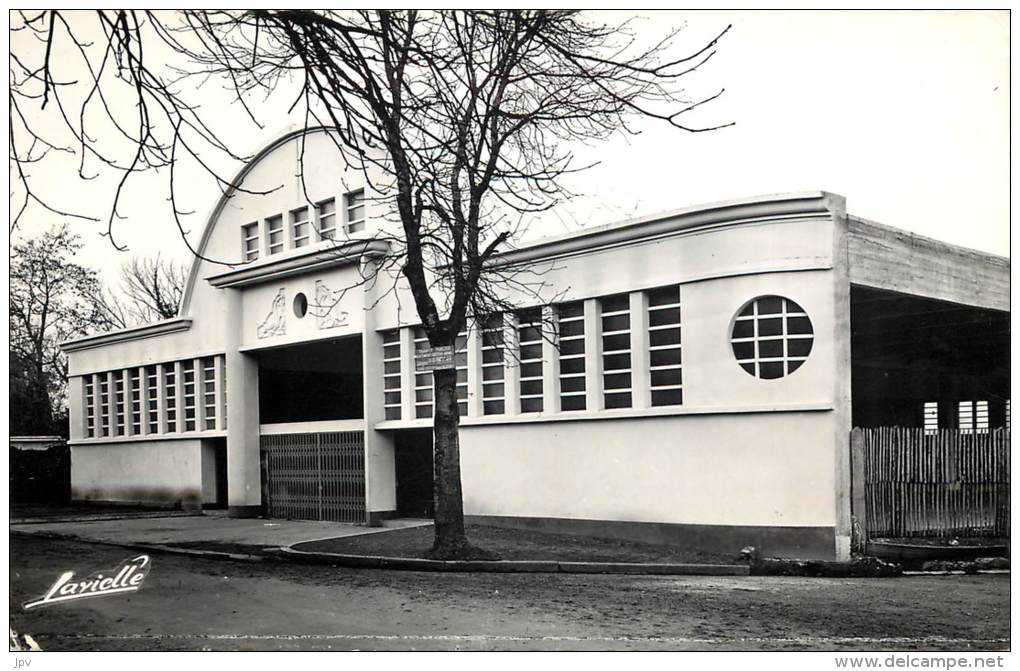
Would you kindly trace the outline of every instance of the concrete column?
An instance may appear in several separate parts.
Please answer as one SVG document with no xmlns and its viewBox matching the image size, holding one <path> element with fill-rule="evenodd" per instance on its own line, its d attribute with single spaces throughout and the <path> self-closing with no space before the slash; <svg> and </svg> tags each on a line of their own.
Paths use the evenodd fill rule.
<svg viewBox="0 0 1020 671">
<path fill-rule="evenodd" d="M 81 439 L 87 435 L 87 414 L 85 402 L 85 376 L 75 376 L 68 379 L 68 403 L 69 429 L 69 437 L 72 441 Z"/>
<path fill-rule="evenodd" d="M 173 400 L 176 416 L 176 433 L 182 433 L 186 431 L 185 410 L 185 399 L 183 361 L 177 361 L 173 363 L 175 374 L 175 395 Z"/>
<path fill-rule="evenodd" d="M 415 419 L 415 392 L 414 333 L 411 327 L 400 328 L 399 335 L 401 366 L 401 420 L 406 421 Z"/>
<path fill-rule="evenodd" d="M 364 408 L 365 468 L 367 525 L 378 525 L 385 519 L 396 515 L 396 483 L 394 439 L 392 433 L 376 431 L 375 425 L 385 420 L 384 391 L 383 337 L 377 329 L 379 313 L 377 309 L 364 309 L 365 323 L 362 341 Z M 352 297 L 360 295 L 364 301 L 363 309 L 376 303 L 376 283 L 366 283 L 363 292 L 352 293 Z M 367 277 L 376 272 L 383 272 L 377 268 L 367 267 L 361 272 Z"/>
<path fill-rule="evenodd" d="M 167 413 L 167 406 L 165 376 L 165 365 L 161 363 L 156 365 L 157 387 L 157 429 L 158 433 L 163 434 L 168 433 L 167 420 L 166 411 Z"/>
<path fill-rule="evenodd" d="M 92 379 L 94 399 L 92 414 L 93 412 L 94 439 L 103 436 L 102 425 L 102 417 L 100 399 L 100 386 L 101 374 L 91 374 Z"/>
<path fill-rule="evenodd" d="M 481 377 L 481 332 L 479 323 L 472 318 L 468 316 L 467 347 L 468 389 L 468 417 L 477 417 L 483 415 L 483 407 Z"/>
<path fill-rule="evenodd" d="M 140 421 L 139 427 L 141 435 L 150 435 L 149 426 L 149 391 L 148 378 L 145 365 L 137 368 L 139 379 L 139 399 Z"/>
<path fill-rule="evenodd" d="M 601 321 L 597 299 L 586 299 L 584 304 L 585 353 L 586 411 L 597 411 L 603 409 L 604 403 L 602 384 L 602 374 L 603 368 L 601 340 Z"/>
<path fill-rule="evenodd" d="M 559 365 L 559 357 L 556 312 L 554 307 L 546 305 L 543 309 L 542 325 L 543 335 L 542 345 L 543 361 L 543 413 L 556 413 L 560 411 Z"/>
<path fill-rule="evenodd" d="M 649 364 L 648 302 L 646 293 L 642 291 L 629 293 L 630 323 L 631 373 L 632 408 L 643 409 L 651 407 Z"/>
<path fill-rule="evenodd" d="M 227 469 L 228 513 L 234 517 L 254 517 L 261 514 L 262 500 L 259 435 L 258 370 L 257 358 L 238 351 L 242 341 L 242 311 L 241 292 L 236 289 L 225 289 L 226 309 L 225 320 L 225 362 L 227 385 L 227 413 L 230 417 L 227 433 Z"/>
<path fill-rule="evenodd" d="M 197 357 L 192 363 L 194 370 L 195 408 L 195 431 L 201 431 L 205 430 L 205 407 L 204 390 L 205 376 L 202 359 Z"/>
<path fill-rule="evenodd" d="M 835 490 L 834 494 L 835 514 L 834 553 L 837 560 L 844 561 L 850 558 L 853 522 L 851 453 L 852 405 L 851 381 L 852 369 L 851 347 L 849 257 L 848 246 L 848 225 L 845 212 L 845 203 L 840 199 L 835 204 L 833 215 L 833 256 L 834 260 L 832 278 L 833 332 L 830 337 L 833 343 L 834 386 L 832 392 L 834 410 L 832 414 L 835 475 Z"/>
<path fill-rule="evenodd" d="M 503 315 L 504 331 L 504 414 L 509 415 L 520 415 L 520 371 L 519 350 L 517 325 L 518 323 L 516 315 L 512 313 L 507 313 Z"/>
<path fill-rule="evenodd" d="M 108 395 L 107 393 L 108 403 L 108 415 L 107 420 L 108 422 L 106 435 L 111 437 L 119 435 L 117 428 L 117 414 L 116 391 L 116 377 L 117 373 L 113 371 L 106 372 Z"/>
</svg>

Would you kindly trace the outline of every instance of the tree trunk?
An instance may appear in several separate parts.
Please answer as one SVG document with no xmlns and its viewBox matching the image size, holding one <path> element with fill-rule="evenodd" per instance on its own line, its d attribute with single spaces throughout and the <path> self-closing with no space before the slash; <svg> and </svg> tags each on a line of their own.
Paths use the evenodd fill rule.
<svg viewBox="0 0 1020 671">
<path fill-rule="evenodd" d="M 456 393 L 456 371 L 452 369 L 434 371 L 434 470 L 435 540 L 431 555 L 438 559 L 467 558 L 469 547 L 465 536 L 459 448 L 459 416 Z"/>
</svg>

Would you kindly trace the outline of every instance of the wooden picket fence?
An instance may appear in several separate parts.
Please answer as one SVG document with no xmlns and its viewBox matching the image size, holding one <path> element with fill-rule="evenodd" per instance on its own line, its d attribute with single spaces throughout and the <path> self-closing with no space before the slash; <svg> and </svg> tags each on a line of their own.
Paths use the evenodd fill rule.
<svg viewBox="0 0 1020 671">
<path fill-rule="evenodd" d="M 928 432 L 921 428 L 882 427 L 853 430 L 851 438 L 853 471 L 853 512 L 859 533 L 868 538 L 945 537 L 1008 537 L 1010 533 L 1010 440 L 1008 430 L 1000 428 L 981 433 L 950 430 Z"/>
</svg>

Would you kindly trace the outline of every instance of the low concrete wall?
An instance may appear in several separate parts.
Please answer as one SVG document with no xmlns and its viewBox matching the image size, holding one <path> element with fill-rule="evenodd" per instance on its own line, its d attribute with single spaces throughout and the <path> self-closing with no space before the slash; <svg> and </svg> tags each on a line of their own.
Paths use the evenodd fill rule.
<svg viewBox="0 0 1020 671">
<path fill-rule="evenodd" d="M 129 503 L 195 509 L 201 508 L 203 497 L 202 440 L 186 440 L 123 442 L 112 444 L 78 445 L 71 448 L 71 480 L 72 500 L 83 501 Z"/>
<path fill-rule="evenodd" d="M 832 412 L 819 411 L 669 417 L 462 428 L 462 465 L 465 513 L 481 522 L 483 517 L 504 525 L 512 518 L 535 528 L 664 542 L 695 543 L 700 547 L 738 552 L 743 544 L 754 544 L 777 556 L 835 558 L 836 500 Z M 628 532 L 624 523 L 641 523 Z"/>
</svg>

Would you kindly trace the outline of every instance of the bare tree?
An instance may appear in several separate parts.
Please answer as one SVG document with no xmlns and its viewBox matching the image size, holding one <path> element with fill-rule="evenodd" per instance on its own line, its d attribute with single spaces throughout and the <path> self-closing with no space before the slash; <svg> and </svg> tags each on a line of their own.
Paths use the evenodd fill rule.
<svg viewBox="0 0 1020 671">
<path fill-rule="evenodd" d="M 105 317 L 109 328 L 121 329 L 136 325 L 145 324 L 172 318 L 177 315 L 183 294 L 187 271 L 185 264 L 164 260 L 158 254 L 153 258 L 133 257 L 122 265 L 119 285 L 105 287 L 95 298 L 97 310 Z"/>
<path fill-rule="evenodd" d="M 123 184 L 140 166 L 169 166 L 174 217 L 180 213 L 173 185 L 173 167 L 180 150 L 211 166 L 197 146 L 202 142 L 232 157 L 182 92 L 182 79 L 158 73 L 149 57 L 154 43 L 184 58 L 177 67 L 180 77 L 225 82 L 255 124 L 260 100 L 289 93 L 309 126 L 326 125 L 346 167 L 362 171 L 391 223 L 376 235 L 390 244 L 390 252 L 364 281 L 406 282 L 431 346 L 453 346 L 473 315 L 479 321 L 513 309 L 527 296 L 548 301 L 550 290 L 540 272 L 505 261 L 529 216 L 549 209 L 565 196 L 562 177 L 583 167 L 574 164 L 571 145 L 632 131 L 633 120 L 650 119 L 689 133 L 720 128 L 686 121 L 697 109 L 723 92 L 691 99 L 680 84 L 713 56 L 717 38 L 676 54 L 677 33 L 644 47 L 626 22 L 610 26 L 576 11 L 193 11 L 168 16 L 135 11 L 99 12 L 97 20 L 103 39 L 90 51 L 61 11 L 23 16 L 18 28 L 38 37 L 47 57 L 35 63 L 12 53 L 12 141 L 12 151 L 19 166 L 44 152 L 67 149 L 32 127 L 24 108 L 53 101 L 61 108 L 69 87 L 89 88 L 79 107 L 97 106 L 135 148 L 130 162 L 119 163 L 106 155 L 85 129 L 85 114 L 64 117 L 83 157 L 88 154 L 122 174 L 107 220 L 111 233 Z M 479 556 L 464 536 L 455 370 L 434 371 L 435 539 L 432 555 L 439 558 Z M 87 64 L 85 83 L 71 84 L 49 57 L 58 33 L 71 41 Z M 134 124 L 123 121 L 103 93 L 110 67 L 132 90 Z M 50 206 L 19 167 L 24 203 Z"/>
</svg>

